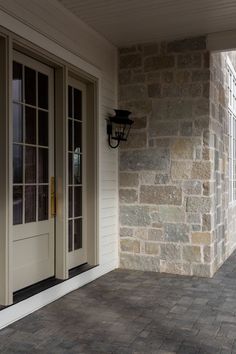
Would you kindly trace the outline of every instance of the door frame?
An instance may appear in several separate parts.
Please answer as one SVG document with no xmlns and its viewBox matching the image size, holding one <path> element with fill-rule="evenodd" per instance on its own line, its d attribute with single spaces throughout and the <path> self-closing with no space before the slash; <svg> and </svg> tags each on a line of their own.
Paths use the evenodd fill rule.
<svg viewBox="0 0 236 354">
<path fill-rule="evenodd" d="M 0 73 L 2 73 L 5 81 L 0 84 L 0 92 L 4 92 L 0 100 L 3 104 L 0 113 L 2 120 L 0 126 L 3 130 L 1 132 L 4 137 L 0 144 L 3 148 L 3 156 L 0 160 L 6 167 L 6 173 L 2 175 L 2 188 L 0 188 L 0 197 L 5 203 L 6 208 L 0 215 L 1 229 L 6 231 L 0 237 L 0 244 L 2 248 L 0 251 L 0 263 L 1 267 L 0 276 L 0 282 L 3 286 L 0 289 L 0 304 L 7 306 L 13 304 L 13 283 L 12 274 L 13 270 L 12 263 L 13 256 L 12 251 L 12 212 L 9 201 L 13 199 L 9 181 L 12 175 L 12 167 L 9 163 L 12 153 L 11 143 L 12 139 L 10 127 L 12 126 L 12 101 L 11 92 L 12 72 L 13 50 L 16 50 L 54 68 L 55 72 L 55 128 L 55 160 L 57 163 L 55 167 L 56 181 L 57 207 L 55 248 L 56 256 L 55 273 L 57 278 L 67 280 L 69 275 L 67 263 L 66 210 L 66 171 L 65 158 L 66 151 L 65 147 L 66 141 L 67 89 L 68 78 L 69 74 L 85 83 L 87 88 L 87 100 L 86 104 L 89 117 L 89 124 L 93 131 L 90 130 L 90 136 L 93 135 L 93 162 L 89 161 L 90 167 L 93 172 L 93 180 L 89 182 L 94 192 L 94 205 L 90 206 L 94 221 L 94 225 L 88 227 L 90 236 L 88 240 L 88 244 L 90 248 L 88 255 L 88 260 L 91 265 L 99 265 L 99 221 L 100 217 L 99 212 L 100 200 L 99 191 L 100 187 L 99 172 L 99 162 L 100 158 L 99 139 L 98 118 L 101 114 L 100 98 L 102 74 L 97 68 L 83 60 L 76 55 L 63 48 L 56 47 L 52 41 L 50 45 L 42 39 L 38 38 L 38 46 L 0 26 L 0 47 L 3 51 L 0 55 L 0 66 L 1 64 Z"/>
</svg>

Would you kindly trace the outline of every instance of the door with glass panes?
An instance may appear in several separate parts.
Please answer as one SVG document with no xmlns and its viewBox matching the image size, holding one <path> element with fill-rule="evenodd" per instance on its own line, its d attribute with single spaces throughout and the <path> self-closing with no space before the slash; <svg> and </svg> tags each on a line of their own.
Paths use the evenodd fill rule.
<svg viewBox="0 0 236 354">
<path fill-rule="evenodd" d="M 85 142 L 86 132 L 86 86 L 72 78 L 69 78 L 68 95 L 68 115 L 67 119 L 68 127 L 68 146 L 67 157 L 68 165 L 68 189 L 67 187 L 68 195 L 68 268 L 71 269 L 87 262 L 87 258 L 86 221 L 86 210 L 85 206 L 86 198 L 86 157 L 86 146 Z"/>
<path fill-rule="evenodd" d="M 13 169 L 12 194 L 13 224 L 13 279 L 14 291 L 21 289 L 55 275 L 54 274 L 54 154 L 54 140 L 53 136 L 54 114 L 54 100 L 53 96 L 54 74 L 53 69 L 33 59 L 18 52 L 14 52 L 12 94 L 12 112 L 13 120 L 12 143 L 12 165 Z"/>
</svg>

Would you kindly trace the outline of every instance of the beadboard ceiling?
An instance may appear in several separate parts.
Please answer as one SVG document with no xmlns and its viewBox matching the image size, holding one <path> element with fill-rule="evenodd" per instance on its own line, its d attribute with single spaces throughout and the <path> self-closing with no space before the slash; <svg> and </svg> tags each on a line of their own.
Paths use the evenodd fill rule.
<svg viewBox="0 0 236 354">
<path fill-rule="evenodd" d="M 66 8 L 118 47 L 136 43 L 148 42 L 156 40 L 174 39 L 236 29 L 236 0 L 59 0 Z"/>
</svg>

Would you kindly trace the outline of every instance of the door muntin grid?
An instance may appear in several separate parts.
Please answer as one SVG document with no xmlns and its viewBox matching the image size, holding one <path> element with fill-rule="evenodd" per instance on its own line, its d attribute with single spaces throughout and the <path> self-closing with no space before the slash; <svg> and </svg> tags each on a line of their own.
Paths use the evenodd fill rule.
<svg viewBox="0 0 236 354">
<path fill-rule="evenodd" d="M 83 190 L 82 177 L 83 146 L 82 135 L 83 124 L 82 117 L 82 91 L 72 86 L 68 86 L 68 120 L 67 118 L 68 126 L 68 149 L 67 147 L 68 155 L 68 251 L 71 252 L 81 249 L 83 246 L 82 234 L 83 230 L 82 194 Z"/>
<path fill-rule="evenodd" d="M 13 204 L 13 225 L 17 225 L 40 221 L 49 220 L 49 77 L 44 73 L 14 60 L 13 65 L 13 81 L 12 85 L 13 103 Z"/>
</svg>

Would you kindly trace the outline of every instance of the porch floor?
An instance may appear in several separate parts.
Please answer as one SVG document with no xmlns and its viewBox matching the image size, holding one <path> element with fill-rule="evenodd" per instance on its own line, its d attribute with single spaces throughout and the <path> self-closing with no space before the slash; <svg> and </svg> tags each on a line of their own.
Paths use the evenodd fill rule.
<svg viewBox="0 0 236 354">
<path fill-rule="evenodd" d="M 181 353 L 185 354 L 200 353 L 236 353 L 236 251 L 212 279 L 178 276 L 137 271 L 121 270 L 113 271 L 90 284 L 64 297 L 5 329 L 0 332 L 0 353 L 57 353 L 115 353 L 119 354 L 138 353 Z"/>
</svg>

